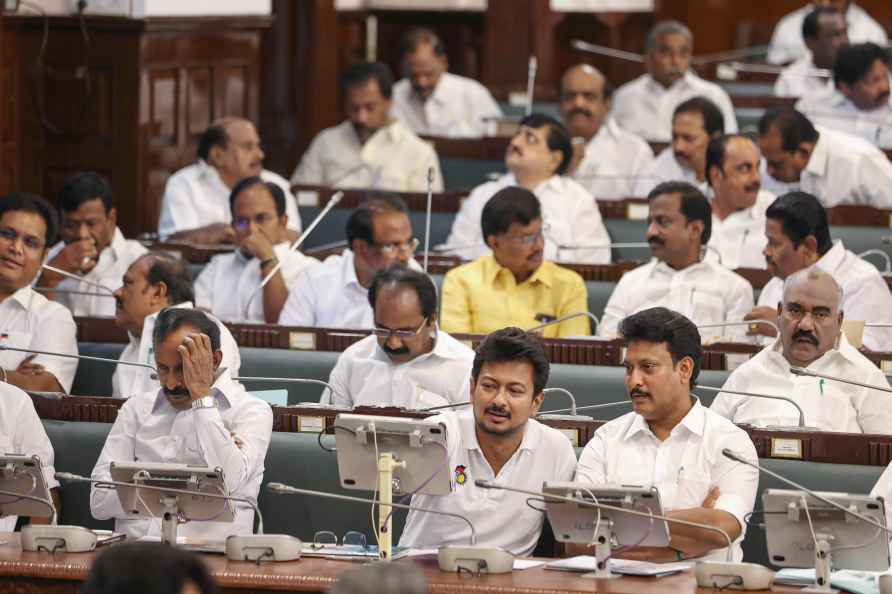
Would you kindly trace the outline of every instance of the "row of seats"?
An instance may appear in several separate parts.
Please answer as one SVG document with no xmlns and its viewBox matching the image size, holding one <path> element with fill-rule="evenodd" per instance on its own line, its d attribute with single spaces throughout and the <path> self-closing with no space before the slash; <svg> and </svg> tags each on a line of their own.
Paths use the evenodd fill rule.
<svg viewBox="0 0 892 594">
<path fill-rule="evenodd" d="M 306 489 L 362 496 L 371 495 L 342 490 L 339 482 L 336 455 L 319 449 L 316 435 L 293 433 L 274 433 L 265 462 L 264 488 L 260 491 L 259 504 L 267 532 L 291 534 L 309 543 L 317 531 L 330 530 L 339 536 L 350 530 L 362 531 L 370 544 L 374 542 L 368 506 L 360 504 L 351 504 L 307 496 L 284 496 L 265 492 L 265 485 L 270 482 L 280 482 Z M 885 468 L 876 466 L 861 466 L 764 459 L 760 463 L 767 468 L 815 490 L 836 491 L 842 483 L 850 493 L 868 493 Z M 98 423 L 43 421 L 56 453 L 56 470 L 89 476 L 105 440 L 111 425 Z M 89 509 L 89 486 L 79 483 L 62 485 L 62 511 L 59 523 L 108 529 L 112 527 L 111 521 L 100 522 L 92 518 Z M 767 565 L 768 561 L 761 516 L 755 512 L 743 546 L 745 560 Z M 761 493 L 767 488 L 785 488 L 780 481 L 763 475 L 760 479 L 756 510 L 761 507 Z M 394 515 L 394 542 L 398 542 L 405 521 L 405 512 L 397 511 Z M 548 530 L 544 532 L 536 553 L 542 555 L 549 554 Z"/>
</svg>

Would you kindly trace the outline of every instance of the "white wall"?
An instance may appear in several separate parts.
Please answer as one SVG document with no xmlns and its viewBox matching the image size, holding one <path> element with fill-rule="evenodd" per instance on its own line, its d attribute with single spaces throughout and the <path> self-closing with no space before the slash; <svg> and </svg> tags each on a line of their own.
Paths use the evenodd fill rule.
<svg viewBox="0 0 892 594">
<path fill-rule="evenodd" d="M 271 0 L 88 0 L 87 13 L 102 14 L 110 14 L 140 18 L 148 16 L 204 16 L 227 15 L 271 15 Z M 28 0 L 29 4 L 39 5 L 47 14 L 65 15 L 74 13 L 77 0 Z M 20 14 L 35 14 L 34 11 L 22 5 L 19 9 Z"/>
</svg>

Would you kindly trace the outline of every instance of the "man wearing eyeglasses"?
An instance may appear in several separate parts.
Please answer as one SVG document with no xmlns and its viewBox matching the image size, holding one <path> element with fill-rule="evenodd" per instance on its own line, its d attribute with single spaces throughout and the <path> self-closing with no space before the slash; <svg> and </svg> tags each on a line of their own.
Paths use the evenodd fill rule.
<svg viewBox="0 0 892 594">
<path fill-rule="evenodd" d="M 55 242 L 58 224 L 55 210 L 43 198 L 20 193 L 0 197 L 0 346 L 77 355 L 76 327 L 70 310 L 30 288 L 47 253 L 47 247 Z M 0 379 L 26 390 L 68 393 L 71 387 L 77 367 L 77 359 L 4 350 L 0 354 Z"/>
<path fill-rule="evenodd" d="M 437 327 L 437 289 L 428 275 L 402 266 L 395 266 L 376 274 L 368 291 L 368 301 L 374 312 L 374 329 L 372 334 L 351 346 L 342 353 L 329 378 L 334 392 L 326 391 L 321 402 L 350 408 L 364 405 L 379 406 L 394 406 L 410 409 L 419 409 L 469 402 L 470 373 L 474 355 L 472 350 Z"/>
<path fill-rule="evenodd" d="M 347 248 L 339 255 L 330 256 L 320 265 L 301 272 L 294 281 L 279 319 L 279 325 L 313 327 L 369 329 L 374 327 L 373 311 L 368 301 L 368 290 L 376 273 L 399 262 L 421 270 L 413 256 L 419 241 L 413 237 L 407 206 L 399 196 L 380 193 L 365 201 L 350 216 L 346 225 Z"/>
<path fill-rule="evenodd" d="M 785 396 L 796 402 L 803 411 L 805 424 L 820 430 L 853 433 L 892 434 L 892 413 L 887 394 L 866 388 L 818 378 L 793 375 L 790 368 L 805 368 L 814 372 L 889 388 L 889 384 L 883 372 L 849 343 L 841 329 L 844 313 L 842 306 L 843 290 L 831 275 L 815 266 L 790 274 L 784 281 L 782 302 L 777 304 L 776 319 L 781 334 L 772 344 L 732 372 L 723 388 L 730 390 Z M 757 426 L 798 426 L 800 412 L 791 404 L 783 401 L 719 393 L 711 407 L 713 411 L 739 424 L 744 423 Z"/>
<path fill-rule="evenodd" d="M 285 211 L 286 198 L 284 192 L 276 184 L 264 181 L 259 177 L 250 177 L 241 181 L 234 187 L 230 197 L 235 243 L 239 248 L 235 252 L 214 256 L 195 281 L 195 294 L 196 306 L 208 310 L 221 320 L 276 323 L 288 296 L 288 288 L 302 269 L 319 264 L 318 260 L 295 251 L 289 253 L 290 245 L 286 237 L 288 216 Z M 279 268 L 261 291 L 260 283 L 280 264 Z"/>
</svg>

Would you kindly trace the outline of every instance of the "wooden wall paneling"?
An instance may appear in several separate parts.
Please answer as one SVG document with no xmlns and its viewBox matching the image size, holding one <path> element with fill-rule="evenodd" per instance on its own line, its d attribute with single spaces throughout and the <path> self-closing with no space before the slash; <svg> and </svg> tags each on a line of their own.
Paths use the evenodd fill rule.
<svg viewBox="0 0 892 594">
<path fill-rule="evenodd" d="M 15 42 L 16 38 L 15 32 L 6 30 L 5 17 L 0 13 L 0 194 L 6 194 L 18 188 L 18 110 L 20 106 L 20 88 L 18 84 L 20 72 L 20 60 Z"/>
</svg>

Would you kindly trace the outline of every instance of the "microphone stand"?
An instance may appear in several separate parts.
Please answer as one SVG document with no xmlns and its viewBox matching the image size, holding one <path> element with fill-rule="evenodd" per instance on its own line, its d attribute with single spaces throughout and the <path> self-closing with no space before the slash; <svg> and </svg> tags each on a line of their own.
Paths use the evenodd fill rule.
<svg viewBox="0 0 892 594">
<path fill-rule="evenodd" d="M 118 365 L 128 365 L 146 368 L 157 374 L 157 370 L 152 365 L 135 362 L 125 362 L 107 358 L 84 355 L 74 355 L 66 353 L 46 351 L 13 347 L 0 343 L 0 352 L 4 350 L 34 354 L 67 358 L 81 359 L 101 362 Z"/>
<path fill-rule="evenodd" d="M 100 289 L 110 295 L 113 295 L 114 291 L 97 282 L 91 281 L 77 275 L 47 264 L 40 266 L 44 269 L 59 275 Z"/>
<path fill-rule="evenodd" d="M 528 68 L 528 73 L 527 90 L 525 116 L 532 115 L 534 99 L 535 82 L 537 73 L 538 65 L 537 57 L 534 55 L 529 57 Z"/>
<path fill-rule="evenodd" d="M 892 393 L 892 388 L 863 383 L 855 380 L 851 380 L 834 376 L 814 372 L 804 368 L 791 367 L 790 371 L 793 375 L 819 378 L 857 386 L 888 393 Z"/>
<path fill-rule="evenodd" d="M 431 212 L 432 208 L 432 198 L 433 190 L 432 188 L 434 173 L 433 167 L 429 167 L 427 171 L 427 194 L 426 209 L 425 232 L 425 243 L 423 261 L 423 269 L 426 274 L 428 271 L 428 264 L 430 237 Z"/>
<path fill-rule="evenodd" d="M 725 393 L 758 398 L 763 398 L 784 401 L 789 403 L 797 409 L 799 415 L 798 426 L 798 430 L 810 430 L 814 428 L 805 427 L 804 412 L 800 405 L 788 397 L 747 392 L 698 385 L 693 389 L 697 390 L 699 389 L 719 393 Z M 782 429 L 789 429 L 787 426 Z"/>
<path fill-rule="evenodd" d="M 565 321 L 579 317 L 585 316 L 591 319 L 594 323 L 596 332 L 600 322 L 596 316 L 590 312 L 586 311 L 587 312 L 579 312 L 572 314 L 553 320 L 544 323 L 529 329 L 527 332 L 534 332 L 549 326 L 561 323 Z"/>
</svg>

